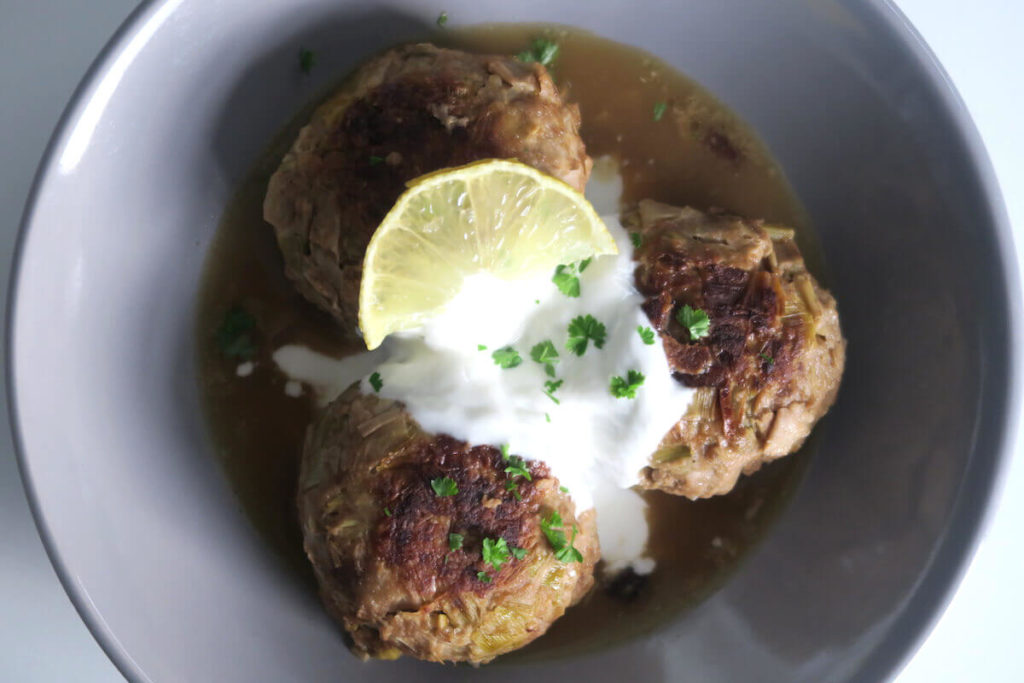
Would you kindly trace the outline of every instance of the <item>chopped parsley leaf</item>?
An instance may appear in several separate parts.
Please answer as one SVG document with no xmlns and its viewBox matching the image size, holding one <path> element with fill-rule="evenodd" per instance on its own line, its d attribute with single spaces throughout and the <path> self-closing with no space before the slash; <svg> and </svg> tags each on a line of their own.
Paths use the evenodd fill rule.
<svg viewBox="0 0 1024 683">
<path fill-rule="evenodd" d="M 645 345 L 653 345 L 655 342 L 655 333 L 650 327 L 638 326 L 637 331 Z"/>
<path fill-rule="evenodd" d="M 453 551 L 461 549 L 463 546 L 464 541 L 464 537 L 462 534 L 454 533 L 449 533 L 448 539 L 449 551 Z"/>
<path fill-rule="evenodd" d="M 381 156 L 377 155 L 371 155 L 369 158 L 369 162 L 370 166 L 376 166 L 384 162 L 385 158 Z"/>
<path fill-rule="evenodd" d="M 482 544 L 482 554 L 484 562 L 490 564 L 495 570 L 499 570 L 504 563 L 508 561 L 510 554 L 508 546 L 504 538 L 497 538 L 499 539 L 484 538 Z"/>
<path fill-rule="evenodd" d="M 308 75 L 311 71 L 316 62 L 316 57 L 314 52 L 305 48 L 301 48 L 299 52 L 299 65 L 302 72 Z"/>
<path fill-rule="evenodd" d="M 532 477 L 522 458 L 518 456 L 512 456 L 507 459 L 508 465 L 503 472 L 512 474 L 514 476 L 523 476 L 527 481 L 532 481 Z"/>
<path fill-rule="evenodd" d="M 635 249 L 638 249 L 642 246 L 643 240 L 641 233 L 637 232 L 630 232 L 630 238 L 632 243 Z"/>
<path fill-rule="evenodd" d="M 759 353 L 759 357 L 768 363 L 769 368 L 773 366 L 775 361 L 773 357 L 762 352 L 763 353 Z"/>
<path fill-rule="evenodd" d="M 566 539 L 564 533 L 560 531 L 563 522 L 557 511 L 552 511 L 550 515 L 546 518 L 542 518 L 540 525 L 542 531 L 551 545 L 559 547 L 564 544 Z"/>
<path fill-rule="evenodd" d="M 565 486 L 561 486 L 560 485 L 559 490 L 564 493 L 568 493 L 569 491 L 569 489 Z"/>
<path fill-rule="evenodd" d="M 656 103 L 653 107 L 653 120 L 656 122 L 660 121 L 664 115 L 667 109 L 667 102 L 661 101 Z"/>
<path fill-rule="evenodd" d="M 710 321 L 706 312 L 700 309 L 693 309 L 688 305 L 684 305 L 682 309 L 677 313 L 676 318 L 679 323 L 688 330 L 691 340 L 696 341 L 709 335 Z"/>
<path fill-rule="evenodd" d="M 518 351 L 509 346 L 492 352 L 492 356 L 494 363 L 504 369 L 509 369 L 517 367 L 522 363 L 522 359 Z"/>
<path fill-rule="evenodd" d="M 555 551 L 556 559 L 564 563 L 579 562 L 583 562 L 583 557 L 580 551 L 574 547 L 574 541 L 577 534 L 577 527 L 573 526 L 572 536 L 568 543 Z"/>
<path fill-rule="evenodd" d="M 452 479 L 448 477 L 444 477 L 440 478 L 435 478 L 430 481 L 431 488 L 433 489 L 437 497 L 448 497 L 457 494 L 459 490 L 456 482 Z"/>
<path fill-rule="evenodd" d="M 585 352 L 589 341 L 593 341 L 596 348 L 601 349 L 605 342 L 607 333 L 604 324 L 596 320 L 593 316 L 589 314 L 585 316 L 578 316 L 571 321 L 568 327 L 568 333 L 569 337 L 565 348 L 578 356 L 582 356 Z"/>
<path fill-rule="evenodd" d="M 491 583 L 492 579 L 485 571 L 477 571 L 477 579 L 484 583 Z"/>
<path fill-rule="evenodd" d="M 578 273 L 583 273 L 588 266 L 589 266 L 593 259 L 592 257 L 589 257 L 579 262 L 578 269 Z"/>
<path fill-rule="evenodd" d="M 437 26 L 443 28 L 447 23 L 448 19 L 448 15 L 446 11 L 442 11 L 439 15 L 436 21 Z"/>
<path fill-rule="evenodd" d="M 551 340 L 545 340 L 532 347 L 530 354 L 532 359 L 536 362 L 544 365 L 547 376 L 555 377 L 555 372 L 554 366 L 558 361 L 559 355 L 555 346 Z"/>
<path fill-rule="evenodd" d="M 540 525 L 542 531 L 553 549 L 558 560 L 565 563 L 572 562 L 582 562 L 583 558 L 581 553 L 572 546 L 577 532 L 576 526 L 573 527 L 572 539 L 567 539 L 565 534 L 562 530 L 563 522 L 560 516 L 555 510 L 546 518 L 542 518 Z"/>
<path fill-rule="evenodd" d="M 580 283 L 574 265 L 559 265 L 556 269 L 552 281 L 563 294 L 571 298 L 576 298 L 580 296 Z"/>
<path fill-rule="evenodd" d="M 560 405 L 560 401 L 554 396 L 554 392 L 557 391 L 564 382 L 564 380 L 561 379 L 557 380 L 551 380 L 545 381 L 545 389 L 543 393 L 551 399 L 556 405 Z M 550 419 L 548 419 L 549 423 Z"/>
<path fill-rule="evenodd" d="M 612 376 L 610 383 L 610 391 L 613 396 L 617 398 L 624 398 L 635 399 L 638 388 L 644 383 L 645 376 L 637 370 L 629 370 L 625 378 L 618 376 Z"/>
<path fill-rule="evenodd" d="M 516 548 L 514 547 L 510 549 L 513 557 L 517 560 L 521 560 L 525 558 L 528 552 L 525 548 Z"/>
<path fill-rule="evenodd" d="M 500 449 L 502 455 L 502 459 L 505 461 L 509 460 L 510 452 L 508 444 L 501 444 Z"/>
<path fill-rule="evenodd" d="M 537 62 L 546 67 L 551 67 L 558 55 L 559 47 L 557 43 L 545 38 L 537 38 L 532 41 L 529 49 L 518 54 L 516 58 L 525 63 Z"/>
<path fill-rule="evenodd" d="M 383 382 L 379 373 L 380 372 L 375 372 L 370 375 L 368 382 L 374 390 L 377 394 L 383 386 Z"/>
<path fill-rule="evenodd" d="M 256 325 L 255 319 L 242 306 L 235 306 L 227 311 L 215 334 L 215 341 L 221 352 L 229 358 L 249 360 L 256 354 L 257 348 L 254 342 L 252 334 Z"/>
<path fill-rule="evenodd" d="M 384 513 L 387 517 L 391 517 L 393 515 L 388 507 L 385 507 L 383 511 L 384 511 Z"/>
<path fill-rule="evenodd" d="M 549 423 L 551 422 L 551 418 L 549 414 L 550 413 L 545 413 L 545 418 L 547 423 Z"/>
<path fill-rule="evenodd" d="M 505 490 L 512 492 L 517 501 L 522 501 L 522 496 L 518 489 L 518 483 L 513 480 L 507 480 L 505 486 Z"/>
<path fill-rule="evenodd" d="M 478 351 L 480 351 L 487 350 L 487 346 L 483 344 L 478 344 L 477 347 Z"/>
</svg>

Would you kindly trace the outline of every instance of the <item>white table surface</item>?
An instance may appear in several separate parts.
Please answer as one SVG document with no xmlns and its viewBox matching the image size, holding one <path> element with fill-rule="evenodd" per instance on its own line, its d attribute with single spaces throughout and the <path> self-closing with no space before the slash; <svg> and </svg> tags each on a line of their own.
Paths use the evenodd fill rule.
<svg viewBox="0 0 1024 683">
<path fill-rule="evenodd" d="M 5 300 L 12 247 L 24 202 L 45 144 L 77 82 L 110 35 L 136 4 L 135 0 L 0 0 L 0 301 Z M 970 110 L 992 157 L 1015 231 L 1018 261 L 1024 264 L 1024 39 L 1024 2 L 1018 0 L 894 0 L 916 26 L 943 63 Z M 28 510 L 14 458 L 6 419 L 0 419 L 0 680 L 22 683 L 73 681 L 77 683 L 114 682 L 123 680 L 80 621 L 47 559 Z M 1024 433 L 1023 429 L 993 517 L 960 588 L 935 629 L 897 679 L 901 683 L 934 683 L 938 681 L 1024 681 L 1020 620 L 1024 610 L 1024 534 L 1018 528 L 1024 521 Z M 6 396 L 0 396 L 2 415 L 6 415 Z"/>
</svg>

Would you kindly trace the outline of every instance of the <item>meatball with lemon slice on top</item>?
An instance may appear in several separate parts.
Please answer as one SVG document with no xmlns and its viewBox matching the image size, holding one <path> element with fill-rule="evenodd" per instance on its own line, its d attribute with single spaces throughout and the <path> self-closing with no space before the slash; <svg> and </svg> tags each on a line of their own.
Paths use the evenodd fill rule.
<svg viewBox="0 0 1024 683">
<path fill-rule="evenodd" d="M 298 500 L 304 543 L 328 610 L 349 632 L 356 655 L 386 659 L 405 654 L 427 660 L 483 663 L 534 640 L 591 588 L 599 552 L 594 511 L 578 511 L 569 492 L 542 462 L 527 461 L 497 444 L 476 444 L 423 429 L 405 404 L 376 395 L 385 381 L 375 372 L 366 382 L 349 387 L 310 425 L 302 457 Z M 580 193 L 522 163 L 492 160 L 432 174 L 411 184 L 376 231 L 367 250 L 361 288 L 360 323 L 367 346 L 376 347 L 391 333 L 411 329 L 440 312 L 461 289 L 464 279 L 481 270 L 513 279 L 518 271 L 550 273 L 559 262 L 616 252 L 615 241 Z"/>
<path fill-rule="evenodd" d="M 345 86 L 317 109 L 270 180 L 264 204 L 264 218 L 273 226 L 289 277 L 305 297 L 337 319 L 345 332 L 355 332 L 356 306 L 364 253 L 374 231 L 410 180 L 437 170 L 489 158 L 518 159 L 582 191 L 589 176 L 592 164 L 579 135 L 580 118 L 578 106 L 565 102 L 543 66 L 506 56 L 480 55 L 420 44 L 396 48 L 376 57 L 356 71 Z"/>
<path fill-rule="evenodd" d="M 705 213 L 691 208 L 679 208 L 644 200 L 629 219 L 638 236 L 636 286 L 645 299 L 644 308 L 662 344 L 676 380 L 697 390 L 691 407 L 664 440 L 641 475 L 641 486 L 699 499 L 730 492 L 741 473 L 751 473 L 765 463 L 796 451 L 835 400 L 844 367 L 845 351 L 835 300 L 809 273 L 791 231 L 720 212 Z"/>
</svg>

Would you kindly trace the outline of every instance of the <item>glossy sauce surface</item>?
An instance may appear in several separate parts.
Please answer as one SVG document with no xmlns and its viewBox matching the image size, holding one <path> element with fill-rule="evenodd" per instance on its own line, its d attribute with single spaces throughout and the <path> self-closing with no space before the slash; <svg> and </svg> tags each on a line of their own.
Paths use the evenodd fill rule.
<svg viewBox="0 0 1024 683">
<path fill-rule="evenodd" d="M 268 179 L 312 108 L 307 105 L 273 142 L 231 200 L 209 253 L 199 301 L 197 338 L 203 406 L 216 449 L 241 503 L 274 552 L 315 592 L 315 583 L 303 553 L 295 509 L 295 488 L 305 429 L 315 412 L 314 398 L 307 391 L 296 397 L 286 394 L 286 379 L 275 367 L 269 355 L 284 344 L 303 344 L 336 357 L 359 350 L 340 343 L 331 320 L 297 294 L 285 277 L 271 229 L 262 219 L 262 201 Z M 714 207 L 795 227 L 813 272 L 820 261 L 805 216 L 774 161 L 749 129 L 712 96 L 684 76 L 641 51 L 574 30 L 528 26 L 494 26 L 428 36 L 438 44 L 481 52 L 518 54 L 538 35 L 557 40 L 561 50 L 552 72 L 559 86 L 581 107 L 583 136 L 590 156 L 615 158 L 624 182 L 624 203 L 646 198 L 704 209 Z M 652 576 L 596 589 L 583 604 L 569 610 L 545 635 L 523 650 L 499 661 L 557 656 L 597 648 L 650 631 L 715 590 L 764 533 L 797 484 L 812 445 L 743 479 L 731 494 L 698 502 L 654 492 L 645 494 L 649 505 L 650 549 L 658 567 Z M 253 371 L 240 377 L 240 359 L 224 357 L 215 334 L 229 308 L 241 306 L 255 318 Z M 664 113 L 655 121 L 659 103 L 665 103 Z"/>
</svg>

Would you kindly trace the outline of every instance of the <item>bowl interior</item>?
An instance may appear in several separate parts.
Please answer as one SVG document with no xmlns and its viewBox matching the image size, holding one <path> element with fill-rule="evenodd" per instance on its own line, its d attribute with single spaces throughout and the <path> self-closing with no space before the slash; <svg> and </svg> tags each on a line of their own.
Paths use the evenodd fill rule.
<svg viewBox="0 0 1024 683">
<path fill-rule="evenodd" d="M 443 668 L 411 662 L 361 664 L 351 657 L 313 594 L 269 553 L 236 504 L 204 434 L 195 381 L 193 314 L 205 251 L 231 192 L 274 133 L 314 94 L 369 53 L 397 41 L 428 36 L 437 14 L 412 0 L 379 5 L 321 0 L 263 2 L 166 0 L 141 7 L 104 53 L 72 105 L 44 163 L 26 222 L 11 318 L 11 373 L 23 469 L 42 532 L 75 603 L 118 665 L 134 679 L 203 681 L 513 679 L 526 673 L 539 682 L 583 679 L 819 681 L 879 679 L 896 667 L 930 620 L 960 569 L 987 499 L 1010 418 L 1010 277 L 1000 247 L 1002 217 L 976 136 L 924 52 L 894 15 L 869 3 L 805 2 L 642 3 L 521 1 L 509 6 L 451 0 L 445 7 L 452 25 L 522 20 L 571 24 L 651 51 L 701 82 L 749 121 L 776 154 L 819 231 L 850 350 L 840 401 L 822 425 L 820 447 L 802 486 L 774 530 L 722 590 L 654 635 L 578 659 L 538 664 Z M 300 46 L 317 50 L 318 68 L 305 78 L 294 67 Z"/>
</svg>

